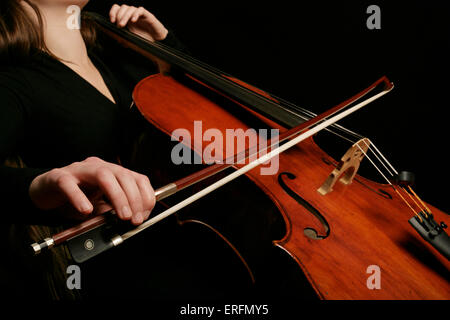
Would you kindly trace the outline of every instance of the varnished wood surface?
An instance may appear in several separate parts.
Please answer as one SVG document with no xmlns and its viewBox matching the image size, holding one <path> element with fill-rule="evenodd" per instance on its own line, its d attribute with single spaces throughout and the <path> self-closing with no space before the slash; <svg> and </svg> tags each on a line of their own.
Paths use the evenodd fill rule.
<svg viewBox="0 0 450 320">
<path fill-rule="evenodd" d="M 246 175 L 269 196 L 282 215 L 288 230 L 283 239 L 274 239 L 274 244 L 287 251 L 297 263 L 318 294 L 323 299 L 450 299 L 450 263 L 425 241 L 419 235 L 408 223 L 413 213 L 389 186 L 373 182 L 359 176 L 351 185 L 336 184 L 333 192 L 323 196 L 316 192 L 334 168 L 330 163 L 334 161 L 310 139 L 279 156 L 280 168 L 277 175 L 261 176 L 258 167 Z M 248 129 L 250 125 L 225 109 L 219 108 L 214 102 L 192 90 L 185 88 L 171 78 L 158 75 L 150 78 L 145 95 L 137 98 L 147 106 L 140 109 L 147 120 L 169 135 L 176 129 L 183 128 L 194 133 L 193 121 L 202 120 L 203 131 L 214 128 L 224 132 L 228 129 Z M 293 173 L 296 178 L 291 180 L 284 178 L 286 184 L 320 212 L 330 226 L 330 233 L 325 239 L 315 240 L 305 237 L 304 228 L 313 228 L 323 235 L 327 234 L 323 224 L 284 190 L 277 180 L 281 172 Z M 369 275 L 367 269 L 371 264 L 381 268 L 381 289 L 371 291 L 366 284 Z M 448 215 L 429 205 L 438 222 L 444 221 L 449 226 Z M 207 143 L 199 144 L 192 135 L 191 146 L 200 154 Z M 391 195 L 392 199 L 380 195 L 373 190 L 381 190 Z"/>
</svg>

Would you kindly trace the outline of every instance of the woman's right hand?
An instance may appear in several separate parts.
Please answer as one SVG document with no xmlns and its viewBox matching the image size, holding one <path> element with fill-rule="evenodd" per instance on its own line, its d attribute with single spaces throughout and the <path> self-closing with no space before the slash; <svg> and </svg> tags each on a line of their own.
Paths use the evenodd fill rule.
<svg viewBox="0 0 450 320">
<path fill-rule="evenodd" d="M 65 167 L 51 170 L 35 178 L 30 185 L 29 192 L 32 201 L 39 208 L 45 210 L 55 209 L 69 203 L 79 212 L 83 214 L 91 214 L 94 210 L 94 204 L 89 199 L 89 195 L 105 195 L 120 219 L 129 220 L 135 225 L 139 225 L 148 218 L 155 204 L 155 194 L 147 176 L 129 170 L 119 165 L 107 162 L 95 157 L 91 157 L 83 161 L 74 163 Z"/>
</svg>

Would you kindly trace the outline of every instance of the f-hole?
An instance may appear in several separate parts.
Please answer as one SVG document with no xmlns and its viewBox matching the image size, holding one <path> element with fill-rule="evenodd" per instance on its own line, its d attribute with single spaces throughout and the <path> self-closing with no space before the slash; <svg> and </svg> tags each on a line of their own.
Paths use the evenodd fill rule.
<svg viewBox="0 0 450 320">
<path fill-rule="evenodd" d="M 280 185 L 289 196 L 290 196 L 311 213 L 316 217 L 323 226 L 325 231 L 325 235 L 320 235 L 314 228 L 310 227 L 304 228 L 304 235 L 314 240 L 318 240 L 327 238 L 330 233 L 330 228 L 328 223 L 324 217 L 317 209 L 304 199 L 300 196 L 287 185 L 283 179 L 285 177 L 291 180 L 298 178 L 295 175 L 289 172 L 281 172 L 278 177 L 278 181 Z"/>
</svg>

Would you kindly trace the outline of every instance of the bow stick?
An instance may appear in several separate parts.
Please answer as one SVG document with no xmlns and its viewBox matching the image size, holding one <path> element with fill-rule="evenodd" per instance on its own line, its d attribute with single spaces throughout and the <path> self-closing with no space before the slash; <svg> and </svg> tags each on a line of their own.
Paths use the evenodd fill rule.
<svg viewBox="0 0 450 320">
<path fill-rule="evenodd" d="M 117 235 L 113 237 L 105 249 L 119 244 L 156 223 L 166 218 L 181 209 L 247 172 L 259 165 L 266 162 L 295 145 L 338 121 L 384 95 L 392 89 L 393 85 L 386 77 L 382 77 L 369 87 L 358 94 L 336 106 L 313 118 L 281 134 L 274 144 L 271 139 L 269 145 L 264 151 L 271 150 L 271 151 L 242 167 L 231 174 L 216 182 L 145 222 L 134 229 L 127 232 L 122 235 Z M 35 254 L 39 253 L 45 248 L 49 249 L 66 241 L 73 239 L 79 235 L 90 231 L 107 223 L 110 215 L 103 214 L 83 222 L 79 225 L 61 232 L 50 238 L 46 238 L 40 243 L 33 243 L 31 246 Z M 155 196 L 157 201 L 161 200 L 175 193 L 216 174 L 232 166 L 232 161 L 226 161 L 223 163 L 217 163 L 189 176 L 160 188 L 155 191 Z M 383 90 L 367 99 L 355 105 L 351 106 L 364 96 L 371 92 L 381 84 L 385 84 Z M 245 150 L 236 156 L 246 159 L 251 156 L 262 152 L 257 150 L 253 147 Z M 275 148 L 279 142 L 288 141 L 280 147 Z M 84 261 L 86 257 L 79 259 Z"/>
</svg>

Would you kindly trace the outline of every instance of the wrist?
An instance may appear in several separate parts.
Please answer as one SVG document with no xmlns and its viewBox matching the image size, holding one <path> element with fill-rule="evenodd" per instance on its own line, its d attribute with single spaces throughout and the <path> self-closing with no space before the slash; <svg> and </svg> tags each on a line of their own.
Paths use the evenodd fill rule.
<svg viewBox="0 0 450 320">
<path fill-rule="evenodd" d="M 40 199 L 39 192 L 41 188 L 43 176 L 47 173 L 43 173 L 35 177 L 34 178 L 31 182 L 28 189 L 28 195 L 33 205 L 40 209 L 42 209 L 39 205 L 39 197 Z"/>
</svg>

